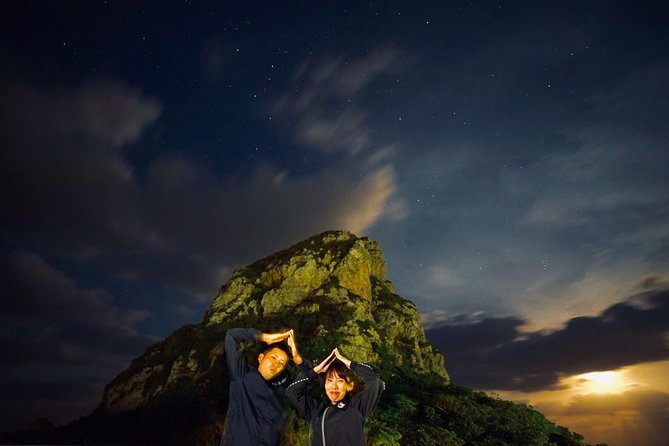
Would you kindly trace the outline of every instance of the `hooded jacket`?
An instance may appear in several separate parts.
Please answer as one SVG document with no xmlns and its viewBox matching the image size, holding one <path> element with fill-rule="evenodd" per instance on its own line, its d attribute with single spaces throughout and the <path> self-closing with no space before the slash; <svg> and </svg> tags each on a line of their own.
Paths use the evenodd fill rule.
<svg viewBox="0 0 669 446">
<path fill-rule="evenodd" d="M 385 387 L 384 383 L 369 365 L 351 361 L 351 370 L 364 381 L 364 389 L 352 395 L 347 395 L 343 400 L 336 404 L 326 403 L 320 400 L 307 396 L 308 389 L 316 382 L 320 382 L 316 373 L 310 368 L 306 373 L 302 371 L 295 381 L 286 390 L 286 395 L 288 399 L 296 408 L 300 416 L 310 422 L 310 446 L 365 446 L 364 424 L 367 418 L 376 406 Z"/>
</svg>

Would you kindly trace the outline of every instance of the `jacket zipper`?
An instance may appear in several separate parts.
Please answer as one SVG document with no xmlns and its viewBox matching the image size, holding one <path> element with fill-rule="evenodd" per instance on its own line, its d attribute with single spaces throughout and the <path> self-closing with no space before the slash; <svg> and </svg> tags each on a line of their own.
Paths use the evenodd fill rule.
<svg viewBox="0 0 669 446">
<path fill-rule="evenodd" d="M 324 431 L 325 417 L 327 412 L 330 407 L 329 405 L 328 407 L 326 407 L 323 413 L 321 424 L 322 438 L 322 446 L 326 446 L 325 439 L 325 429 Z"/>
</svg>

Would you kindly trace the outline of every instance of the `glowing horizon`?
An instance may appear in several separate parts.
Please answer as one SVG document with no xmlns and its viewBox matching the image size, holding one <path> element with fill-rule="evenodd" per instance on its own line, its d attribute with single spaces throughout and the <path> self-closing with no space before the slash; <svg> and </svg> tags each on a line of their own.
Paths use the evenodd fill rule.
<svg viewBox="0 0 669 446">
<path fill-rule="evenodd" d="M 669 383 L 666 379 L 669 361 L 658 361 L 645 363 L 614 370 L 603 370 L 562 377 L 556 389 L 533 392 L 505 391 L 493 392 L 503 398 L 531 405 L 557 424 L 567 426 L 572 430 L 585 436 L 589 443 L 604 442 L 612 446 L 623 446 L 631 443 L 636 438 L 644 438 L 648 445 L 658 446 L 664 443 L 664 437 L 658 427 L 646 422 L 648 418 L 663 413 L 669 401 Z"/>
</svg>

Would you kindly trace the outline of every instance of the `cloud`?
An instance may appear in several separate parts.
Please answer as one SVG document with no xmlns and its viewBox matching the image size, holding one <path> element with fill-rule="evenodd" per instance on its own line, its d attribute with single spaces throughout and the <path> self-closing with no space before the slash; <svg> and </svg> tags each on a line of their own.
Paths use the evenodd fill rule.
<svg viewBox="0 0 669 446">
<path fill-rule="evenodd" d="M 40 380 L 24 379 L 16 381 L 0 381 L 0 392 L 3 396 L 3 404 L 0 410 L 0 431 L 26 427 L 39 418 L 46 418 L 56 424 L 63 424 L 92 410 L 102 394 L 105 382 L 99 377 L 83 376 L 85 377 Z"/>
<path fill-rule="evenodd" d="M 589 442 L 604 442 L 612 446 L 623 446 L 633 444 L 641 444 L 651 446 L 663 446 L 669 433 L 669 394 L 650 389 L 640 388 L 617 394 L 591 394 L 577 395 L 560 402 L 548 402 L 540 401 L 533 405 L 552 420 L 584 435 Z"/>
<path fill-rule="evenodd" d="M 89 291 L 80 289 L 75 282 L 51 266 L 42 258 L 34 253 L 22 252 L 16 252 L 3 259 L 2 268 L 3 283 L 6 287 L 8 299 L 4 299 L 0 304 L 0 310 L 1 314 L 16 318 L 32 320 L 47 317 L 58 319 L 66 318 L 70 321 L 75 321 L 79 322 L 93 318 L 96 322 L 102 322 L 116 315 L 116 309 L 109 304 L 110 296 L 104 291 Z M 74 307 L 79 311 L 73 312 Z"/>
<path fill-rule="evenodd" d="M 0 89 L 6 93 L 0 103 L 3 134 L 7 135 L 0 165 L 1 185 L 0 202 L 5 221 L 2 228 L 10 230 L 14 237 L 27 236 L 35 241 L 74 255 L 87 256 L 115 246 L 130 249 L 136 242 L 136 234 L 141 232 L 141 220 L 137 206 L 138 189 L 134 172 L 123 156 L 129 145 L 137 141 L 143 129 L 157 119 L 162 107 L 156 99 L 144 97 L 138 90 L 113 81 L 92 81 L 77 88 L 38 88 L 21 81 L 0 79 Z"/>
<path fill-rule="evenodd" d="M 121 309 L 113 305 L 113 297 L 105 290 L 89 290 L 81 288 L 71 279 L 50 265 L 38 255 L 25 252 L 16 252 L 2 259 L 2 278 L 7 298 L 0 301 L 0 319 L 8 333 L 0 334 L 0 340 L 3 345 L 3 364 L 57 364 L 106 363 L 106 355 L 120 355 L 127 358 L 137 354 L 158 339 L 137 333 L 131 326 L 149 316 L 147 311 Z M 14 334 L 9 336 L 9 327 Z"/>
<path fill-rule="evenodd" d="M 613 90 L 591 97 L 579 123 L 565 126 L 562 131 L 566 140 L 564 145 L 571 149 L 555 152 L 541 158 L 532 168 L 543 178 L 536 201 L 527 214 L 527 222 L 534 224 L 551 224 L 569 226 L 599 225 L 603 218 L 607 220 L 605 231 L 619 235 L 628 231 L 632 237 L 639 237 L 647 228 L 657 226 L 657 221 L 666 218 L 669 195 L 666 186 L 665 166 L 668 160 L 664 146 L 667 133 L 666 125 L 661 119 L 662 112 L 658 94 L 668 88 L 669 64 L 645 68 L 619 83 Z M 625 242 L 628 237 L 619 237 L 618 243 Z"/>
<path fill-rule="evenodd" d="M 76 140 L 85 145 L 94 145 L 101 149 L 114 151 L 125 149 L 131 144 L 137 141 L 145 127 L 155 121 L 162 113 L 162 104 L 157 99 L 145 96 L 139 89 L 130 87 L 114 79 L 97 79 L 86 82 L 77 88 L 35 87 L 23 81 L 11 78 L 3 77 L 0 81 L 0 88 L 3 92 L 3 97 L 1 110 L 9 134 L 15 137 L 46 143 L 48 138 L 55 137 L 61 140 Z M 61 151 L 67 153 L 68 147 L 60 147 Z M 16 155 L 10 151 L 6 154 Z M 28 146 L 23 149 L 34 149 Z M 14 144 L 18 141 L 10 139 Z"/>
<path fill-rule="evenodd" d="M 233 268 L 321 231 L 341 228 L 363 233 L 382 218 L 401 219 L 401 200 L 396 199 L 395 169 L 388 164 L 352 166 L 344 161 L 312 174 L 296 175 L 267 163 L 259 163 L 253 171 L 220 176 L 194 159 L 167 153 L 150 160 L 147 167 L 140 172 L 131 165 L 128 156 L 164 109 L 159 100 L 115 80 L 93 81 L 78 87 L 36 87 L 19 80 L 1 79 L 0 87 L 7 94 L 0 105 L 3 133 L 7 135 L 7 150 L 3 151 L 0 172 L 3 232 L 7 241 L 29 240 L 36 250 L 77 261 L 85 260 L 90 266 L 107 271 L 120 280 L 155 281 L 194 297 L 201 303 L 211 298 Z M 336 88 L 349 92 L 361 89 L 365 79 L 381 71 L 393 57 L 381 54 L 372 57 L 370 66 L 354 63 Z"/>
<path fill-rule="evenodd" d="M 623 213 L 611 223 L 623 224 L 640 212 L 644 212 L 654 206 L 661 205 L 669 200 L 669 194 L 656 186 L 663 179 L 661 169 L 656 163 L 663 157 L 659 152 L 657 157 L 651 154 L 660 147 L 643 147 L 644 156 L 639 156 L 640 147 L 648 143 L 642 140 L 627 141 L 619 139 L 619 135 L 613 134 L 607 129 L 605 133 L 593 130 L 579 134 L 580 147 L 577 151 L 565 154 L 555 154 L 546 157 L 535 167 L 545 173 L 545 187 L 538 200 L 528 212 L 527 219 L 531 224 L 582 225 L 596 224 L 603 216 Z"/>
<path fill-rule="evenodd" d="M 131 326 L 148 316 L 148 312 L 137 310 L 124 310 L 112 305 L 113 297 L 107 291 L 83 289 L 70 278 L 50 265 L 37 254 L 18 252 L 2 258 L 2 279 L 6 298 L 0 302 L 0 320 L 4 329 L 0 334 L 0 368 L 3 378 L 0 385 L 3 389 L 2 428 L 13 428 L 26 424 L 38 416 L 45 416 L 56 422 L 63 422 L 93 409 L 101 394 L 103 385 L 131 359 L 158 339 L 141 334 Z M 30 377 L 41 376 L 44 370 L 48 370 L 48 377 L 32 382 Z M 96 378 L 71 378 L 87 372 Z"/>
<path fill-rule="evenodd" d="M 315 233 L 334 228 L 348 229 L 357 233 L 362 233 L 384 216 L 395 216 L 387 206 L 395 191 L 395 176 L 393 167 L 383 166 L 356 177 L 329 168 L 314 174 L 295 177 L 263 164 L 247 178 L 217 178 L 207 174 L 204 166 L 184 158 L 165 158 L 154 163 L 147 176 L 147 194 L 152 199 L 146 203 L 145 212 L 151 222 L 153 249 L 160 251 L 163 260 L 157 259 L 151 267 L 156 269 L 153 274 L 172 282 L 183 277 L 185 283 L 209 284 L 209 289 L 217 289 L 221 283 L 202 282 L 208 277 L 219 279 L 220 274 L 212 273 L 212 267 L 252 261 L 258 257 L 285 247 Z M 192 253 L 189 259 L 190 265 L 183 265 L 176 276 L 170 263 L 183 257 L 184 253 Z"/>
<path fill-rule="evenodd" d="M 666 171 L 669 160 L 666 147 L 667 125 L 661 121 L 668 74 L 666 64 L 641 67 L 636 71 L 571 96 L 561 95 L 527 108 L 516 101 L 519 82 L 531 84 L 526 64 L 542 46 L 522 39 L 513 40 L 530 47 L 498 52 L 497 42 L 477 60 L 474 71 L 466 64 L 464 71 L 471 74 L 470 81 L 446 96 L 439 91 L 441 114 L 446 106 L 459 116 L 442 124 L 402 130 L 405 141 L 397 141 L 398 187 L 411 207 L 405 230 L 389 229 L 389 268 L 398 270 L 400 291 L 404 282 L 420 308 L 426 311 L 470 305 L 499 314 L 522 310 L 522 317 L 535 317 L 524 309 L 537 292 L 548 297 L 537 306 L 549 305 L 566 285 L 594 277 L 615 278 L 626 268 L 632 277 L 665 269 L 669 262 L 666 246 L 669 235 L 669 188 Z M 425 264 L 447 270 L 463 282 L 462 291 L 453 283 L 442 284 L 438 277 L 424 277 L 416 286 L 415 269 L 392 266 L 419 258 Z M 491 75 L 485 60 L 494 53 L 508 62 L 508 77 L 496 72 L 494 84 L 482 83 L 480 77 Z M 574 61 L 569 51 L 544 54 L 547 59 L 537 65 L 569 70 Z M 462 103 L 474 107 L 478 128 L 455 125 L 466 112 Z M 444 75 L 453 84 L 462 69 L 461 65 Z M 502 96 L 497 102 L 479 91 L 489 89 Z M 448 296 L 439 308 L 434 296 Z M 429 110 L 430 102 L 424 99 L 420 108 Z M 510 305 L 500 312 L 500 302 Z M 470 105 L 479 99 L 485 106 Z M 421 236 L 414 235 L 420 226 Z"/>
<path fill-rule="evenodd" d="M 298 69 L 293 81 L 295 87 L 275 100 L 269 108 L 271 114 L 280 116 L 282 123 L 287 125 L 295 140 L 308 148 L 327 153 L 344 153 L 350 156 L 358 156 L 382 150 L 376 141 L 366 108 L 362 106 L 362 92 L 378 77 L 403 71 L 410 62 L 397 49 L 377 49 L 364 58 L 354 59 L 343 56 L 317 61 L 307 61 Z"/>
<path fill-rule="evenodd" d="M 625 366 L 669 358 L 669 345 L 666 340 L 669 329 L 669 290 L 656 290 L 642 293 L 611 306 L 597 316 L 572 318 L 560 329 L 550 332 L 541 331 L 522 333 L 520 329 L 524 323 L 522 319 L 513 317 L 499 318 L 481 318 L 477 321 L 453 320 L 449 324 L 426 330 L 427 337 L 445 355 L 447 368 L 455 383 L 480 389 L 533 391 L 557 387 L 561 377 L 600 370 L 612 370 Z"/>
<path fill-rule="evenodd" d="M 140 333 L 134 326 L 151 315 L 146 310 L 121 309 L 114 302 L 114 296 L 102 289 L 85 289 L 37 254 L 21 251 L 3 256 L 0 260 L 4 296 L 0 303 L 0 352 L 0 392 L 3 396 L 3 404 L 0 410 L 0 429 L 16 428 L 26 424 L 38 417 L 47 417 L 56 422 L 61 423 L 92 410 L 101 397 L 104 383 L 125 367 L 129 361 L 159 339 Z"/>
<path fill-rule="evenodd" d="M 365 201 L 357 200 L 352 200 L 348 203 L 349 211 L 343 213 L 345 220 L 341 227 L 349 228 L 356 233 L 363 233 L 383 215 L 387 213 L 394 218 L 399 219 L 403 217 L 402 209 L 394 208 L 389 208 L 388 203 L 396 192 L 395 179 L 395 173 L 393 168 L 389 166 L 385 166 L 376 170 L 367 178 L 358 184 L 351 197 L 359 197 Z"/>
<path fill-rule="evenodd" d="M 640 272 L 646 271 L 646 264 L 630 258 L 626 265 L 593 265 L 592 259 L 589 264 L 584 262 L 588 269 L 573 277 L 570 282 L 559 274 L 565 274 L 565 270 L 557 271 L 553 274 L 538 278 L 524 293 L 523 298 L 514 304 L 515 310 L 524 313 L 529 320 L 524 330 L 556 328 L 562 325 L 565 320 L 582 315 L 595 315 L 612 304 L 612 296 L 624 296 L 640 291 L 638 284 L 639 276 L 648 276 Z M 568 262 L 568 258 L 561 259 L 551 256 L 547 268 L 554 269 L 558 261 L 564 264 Z M 579 258 L 573 258 L 574 265 L 579 265 Z M 557 268 L 566 268 L 560 264 Z"/>
</svg>

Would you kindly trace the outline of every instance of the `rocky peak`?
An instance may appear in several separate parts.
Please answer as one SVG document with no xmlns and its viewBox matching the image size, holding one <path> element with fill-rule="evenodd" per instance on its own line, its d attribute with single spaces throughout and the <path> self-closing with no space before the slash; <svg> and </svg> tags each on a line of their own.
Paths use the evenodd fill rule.
<svg viewBox="0 0 669 446">
<path fill-rule="evenodd" d="M 374 281 L 385 282 L 386 266 L 378 242 L 365 238 L 359 238 L 347 231 L 330 231 L 311 238 L 256 262 L 249 266 L 237 269 L 228 283 L 224 285 L 205 316 L 205 323 L 212 324 L 243 314 L 252 314 L 259 317 L 275 314 L 296 305 L 298 306 L 316 295 L 327 296 L 341 295 L 345 289 L 346 294 L 372 301 L 372 285 Z"/>
<path fill-rule="evenodd" d="M 290 327 L 295 329 L 303 356 L 319 362 L 335 345 L 353 359 L 372 364 L 389 373 L 404 367 L 417 374 L 429 375 L 446 383 L 448 376 L 443 366 L 443 357 L 435 351 L 425 337 L 414 304 L 396 294 L 392 284 L 386 278 L 386 266 L 379 243 L 344 231 L 330 231 L 315 236 L 245 267 L 238 268 L 214 299 L 201 324 L 184 327 L 149 349 L 106 388 L 100 409 L 105 412 L 128 411 L 148 404 L 182 381 L 191 382 L 204 389 L 210 387 L 223 388 L 227 373 L 222 365 L 224 352 L 221 344 L 226 329 L 236 326 L 254 326 L 266 331 Z"/>
</svg>

